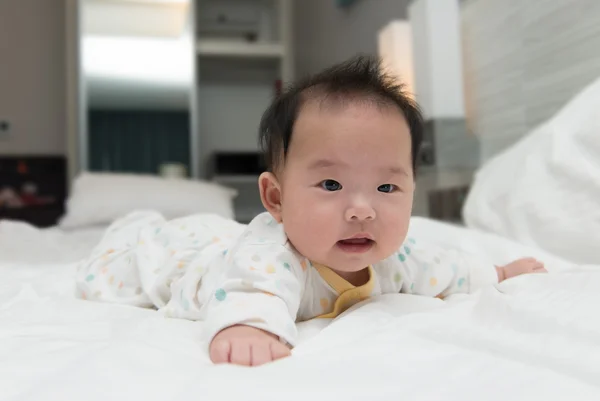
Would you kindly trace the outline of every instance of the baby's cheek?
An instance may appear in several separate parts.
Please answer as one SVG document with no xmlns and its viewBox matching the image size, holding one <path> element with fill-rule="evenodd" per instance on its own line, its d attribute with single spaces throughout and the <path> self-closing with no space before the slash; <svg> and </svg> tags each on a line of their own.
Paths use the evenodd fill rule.
<svg viewBox="0 0 600 401">
<path fill-rule="evenodd" d="M 321 260 L 325 254 L 337 239 L 331 232 L 331 219 L 329 219 L 304 213 L 297 213 L 290 221 L 286 222 L 285 227 L 286 233 L 290 241 L 301 254 L 312 260 Z"/>
<path fill-rule="evenodd" d="M 396 219 L 386 222 L 383 232 L 379 234 L 379 239 L 378 243 L 381 249 L 384 258 L 395 252 L 399 249 L 406 239 L 409 225 L 407 221 L 400 219 Z"/>
</svg>

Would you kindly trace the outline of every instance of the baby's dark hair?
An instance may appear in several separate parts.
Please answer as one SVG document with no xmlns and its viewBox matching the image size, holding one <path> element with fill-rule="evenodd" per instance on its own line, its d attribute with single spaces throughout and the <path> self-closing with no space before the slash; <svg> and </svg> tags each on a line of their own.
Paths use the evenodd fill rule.
<svg viewBox="0 0 600 401">
<path fill-rule="evenodd" d="M 303 105 L 308 100 L 332 100 L 343 103 L 357 100 L 368 101 L 384 106 L 396 106 L 402 113 L 410 129 L 413 173 L 416 173 L 417 161 L 423 137 L 423 118 L 417 103 L 407 95 L 402 84 L 383 73 L 379 59 L 366 56 L 358 56 L 333 66 L 315 75 L 302 80 L 288 88 L 272 102 L 262 116 L 259 129 L 259 140 L 267 170 L 273 172 L 285 162 L 292 136 L 294 126 Z"/>
</svg>

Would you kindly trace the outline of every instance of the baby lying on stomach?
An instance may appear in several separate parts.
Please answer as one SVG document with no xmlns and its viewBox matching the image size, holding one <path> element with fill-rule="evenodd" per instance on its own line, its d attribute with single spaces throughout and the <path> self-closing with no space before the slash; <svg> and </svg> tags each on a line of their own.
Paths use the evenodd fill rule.
<svg viewBox="0 0 600 401">
<path fill-rule="evenodd" d="M 443 298 L 454 293 L 469 293 L 520 274 L 545 272 L 543 264 L 531 258 L 517 260 L 505 266 L 496 266 L 467 254 L 429 246 L 414 238 L 406 238 L 411 214 L 418 154 L 423 136 L 422 117 L 416 104 L 402 91 L 402 87 L 381 72 L 378 61 L 367 58 L 356 58 L 330 68 L 290 88 L 273 101 L 262 117 L 259 134 L 268 168 L 258 180 L 262 203 L 267 211 L 257 217 L 247 226 L 211 215 L 199 215 L 167 221 L 154 212 L 137 212 L 114 223 L 89 258 L 78 267 L 77 294 L 84 299 L 157 308 L 167 316 L 205 321 L 204 333 L 211 359 L 217 363 L 257 365 L 288 356 L 297 339 L 295 322 L 318 318 L 333 318 L 357 302 L 373 296 L 398 292 Z"/>
</svg>

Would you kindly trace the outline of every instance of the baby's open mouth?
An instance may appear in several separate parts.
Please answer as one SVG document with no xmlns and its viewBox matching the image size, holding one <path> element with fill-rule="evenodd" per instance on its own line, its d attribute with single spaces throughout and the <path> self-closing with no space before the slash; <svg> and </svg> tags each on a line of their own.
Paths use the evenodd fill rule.
<svg viewBox="0 0 600 401">
<path fill-rule="evenodd" d="M 368 238 L 352 238 L 350 239 L 346 239 L 338 241 L 337 246 L 342 250 L 346 252 L 355 253 L 360 253 L 368 251 L 374 244 L 374 241 Z"/>
</svg>

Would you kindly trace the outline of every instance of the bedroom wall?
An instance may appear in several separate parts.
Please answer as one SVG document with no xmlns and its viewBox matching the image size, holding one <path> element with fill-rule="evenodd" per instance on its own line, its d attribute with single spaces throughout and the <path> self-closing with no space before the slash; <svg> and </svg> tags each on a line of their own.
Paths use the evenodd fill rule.
<svg viewBox="0 0 600 401">
<path fill-rule="evenodd" d="M 484 161 L 501 151 L 552 115 L 575 94 L 600 75 L 600 0 L 579 0 L 575 2 L 560 0 L 464 0 L 462 4 L 463 46 L 468 120 L 471 129 L 480 136 L 482 157 Z"/>
<path fill-rule="evenodd" d="M 28 154 L 61 155 L 65 153 L 65 11 L 63 0 L 0 0 L 0 119 L 10 120 L 11 128 L 9 136 L 0 138 L 0 154 Z"/>
<path fill-rule="evenodd" d="M 359 0 L 347 9 L 337 7 L 335 0 L 303 0 L 294 2 L 294 18 L 296 61 L 296 75 L 301 76 L 317 72 L 330 65 L 350 57 L 359 52 L 377 54 L 377 35 L 379 30 L 392 20 L 407 18 L 407 6 L 410 0 Z"/>
</svg>

